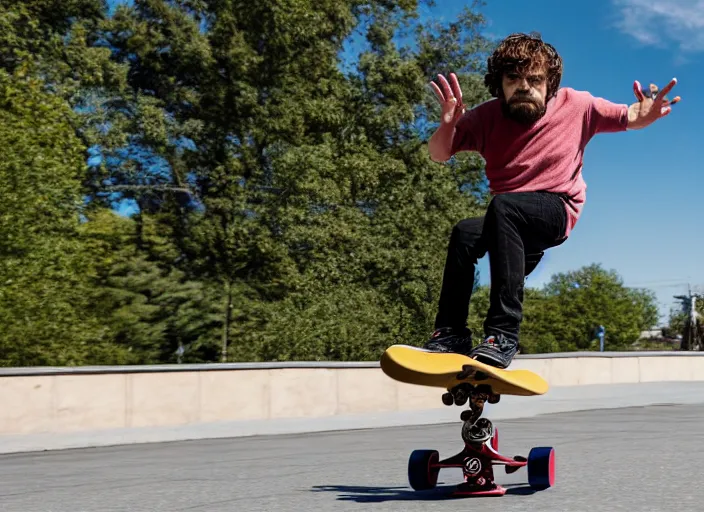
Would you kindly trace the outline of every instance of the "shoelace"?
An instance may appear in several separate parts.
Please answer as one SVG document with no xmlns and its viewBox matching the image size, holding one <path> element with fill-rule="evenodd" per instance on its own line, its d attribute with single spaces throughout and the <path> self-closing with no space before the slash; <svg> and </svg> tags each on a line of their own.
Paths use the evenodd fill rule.
<svg viewBox="0 0 704 512">
<path fill-rule="evenodd" d="M 498 348 L 498 349 L 503 351 L 504 349 L 513 348 L 513 343 L 509 340 L 501 336 L 495 337 L 497 336 L 492 336 L 485 339 L 482 343 L 482 345 L 490 345 Z"/>
</svg>

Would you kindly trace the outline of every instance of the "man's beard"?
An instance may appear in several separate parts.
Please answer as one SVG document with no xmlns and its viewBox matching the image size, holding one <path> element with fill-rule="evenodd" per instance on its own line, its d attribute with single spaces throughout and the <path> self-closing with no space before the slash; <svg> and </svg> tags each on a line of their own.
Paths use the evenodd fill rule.
<svg viewBox="0 0 704 512">
<path fill-rule="evenodd" d="M 514 99 L 511 103 L 502 100 L 502 110 L 507 117 L 516 121 L 519 123 L 527 125 L 533 124 L 545 115 L 546 109 L 545 105 L 542 105 L 531 98 L 523 97 L 519 100 Z"/>
</svg>

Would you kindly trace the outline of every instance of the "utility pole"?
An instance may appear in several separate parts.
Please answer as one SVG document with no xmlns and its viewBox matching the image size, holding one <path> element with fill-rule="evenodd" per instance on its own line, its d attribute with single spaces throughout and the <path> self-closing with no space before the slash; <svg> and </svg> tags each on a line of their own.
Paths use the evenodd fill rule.
<svg viewBox="0 0 704 512">
<path fill-rule="evenodd" d="M 687 315 L 687 320 L 684 329 L 682 341 L 681 350 L 702 350 L 702 343 L 698 320 L 699 316 L 696 309 L 696 304 L 697 298 L 702 298 L 702 294 L 692 293 L 690 284 L 688 287 L 688 295 L 677 295 L 673 297 L 681 301 L 683 310 Z"/>
</svg>

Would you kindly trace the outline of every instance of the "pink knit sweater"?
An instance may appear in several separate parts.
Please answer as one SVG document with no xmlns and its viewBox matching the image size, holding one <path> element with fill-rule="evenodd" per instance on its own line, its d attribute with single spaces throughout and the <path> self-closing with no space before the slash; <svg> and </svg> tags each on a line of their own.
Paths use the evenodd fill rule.
<svg viewBox="0 0 704 512">
<path fill-rule="evenodd" d="M 492 194 L 531 191 L 547 191 L 565 193 L 570 199 L 567 204 L 568 222 L 566 235 L 570 234 L 578 219 L 586 199 L 586 184 L 582 176 L 583 154 L 588 143 L 596 133 L 626 131 L 628 105 L 614 104 L 604 99 L 594 97 L 589 93 L 563 87 L 548 103 L 545 116 L 531 126 L 525 126 L 503 116 L 499 99 L 493 99 L 468 110 L 457 124 L 452 146 L 452 154 L 462 151 L 478 151 L 486 161 L 486 174 Z"/>
</svg>

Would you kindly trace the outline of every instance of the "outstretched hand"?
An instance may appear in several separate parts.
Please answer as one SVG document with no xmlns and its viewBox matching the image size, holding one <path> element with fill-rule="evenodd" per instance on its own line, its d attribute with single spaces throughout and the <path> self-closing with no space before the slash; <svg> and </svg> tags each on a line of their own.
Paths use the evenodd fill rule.
<svg viewBox="0 0 704 512">
<path fill-rule="evenodd" d="M 454 126 L 459 119 L 465 112 L 465 107 L 462 101 L 462 93 L 456 74 L 450 73 L 450 82 L 441 74 L 438 75 L 438 81 L 442 87 L 440 87 L 434 82 L 430 82 L 433 90 L 441 105 L 442 110 L 441 119 L 441 123 Z"/>
<path fill-rule="evenodd" d="M 667 95 L 677 83 L 677 79 L 673 78 L 662 90 L 658 91 L 658 87 L 650 83 L 649 90 L 647 97 L 642 88 L 640 83 L 636 80 L 633 85 L 634 93 L 638 101 L 630 106 L 628 110 L 628 129 L 641 129 L 651 124 L 657 120 L 670 114 L 673 105 L 679 102 L 681 98 L 678 96 L 671 100 L 667 99 Z"/>
</svg>

